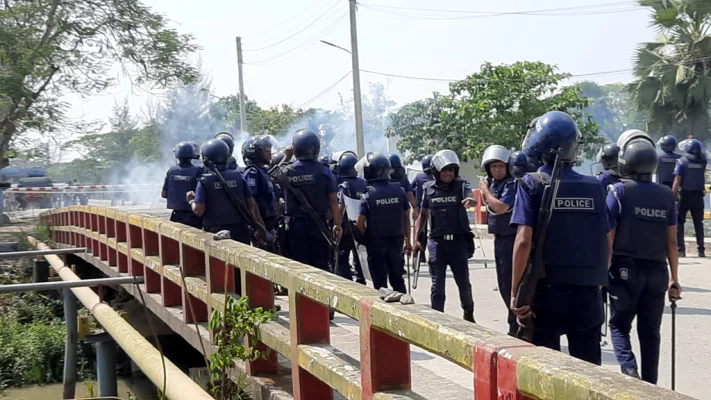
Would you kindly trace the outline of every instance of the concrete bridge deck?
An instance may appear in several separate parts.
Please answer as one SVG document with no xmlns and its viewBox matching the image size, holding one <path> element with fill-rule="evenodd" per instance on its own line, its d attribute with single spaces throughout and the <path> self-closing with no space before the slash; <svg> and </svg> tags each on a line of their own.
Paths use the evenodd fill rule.
<svg viewBox="0 0 711 400">
<path fill-rule="evenodd" d="M 702 366 L 711 354 L 707 335 L 692 333 L 708 325 L 709 313 L 702 313 L 704 305 L 711 303 L 711 278 L 694 279 L 694 285 L 687 284 L 688 290 L 678 310 L 678 365 L 677 386 L 684 393 L 703 399 L 711 386 L 703 378 L 708 374 Z M 412 389 L 404 398 L 462 399 L 474 397 L 473 384 L 476 374 L 445 358 L 414 345 L 410 345 Z M 330 325 L 330 345 L 309 346 L 306 352 L 313 352 L 313 358 L 324 356 L 332 361 L 334 371 L 312 371 L 318 376 L 325 374 L 333 377 L 333 385 L 348 397 L 336 394 L 336 398 L 359 398 L 354 389 L 356 381 L 360 382 L 360 361 L 362 353 L 361 322 L 337 312 L 335 320 Z M 483 242 L 485 258 L 479 248 L 470 264 L 471 278 L 477 304 L 475 315 L 480 325 L 501 331 L 505 329 L 505 308 L 499 294 L 494 291 L 496 280 L 493 262 L 489 262 L 489 269 L 475 260 L 482 258 L 493 259 L 493 243 L 486 238 Z M 164 308 L 161 294 L 147 288 L 148 282 L 141 287 L 149 307 L 174 330 L 198 348 L 198 337 L 194 325 L 185 323 L 185 314 L 181 304 Z M 281 355 L 279 374 L 266 375 L 259 380 L 263 394 L 273 398 L 291 398 L 291 362 Z M 451 277 L 447 283 L 448 300 L 446 310 L 449 316 L 419 308 L 418 313 L 424 315 L 431 314 L 431 319 L 462 327 L 470 325 L 462 321 L 456 287 Z M 289 298 L 277 297 L 276 302 L 282 306 L 278 321 L 268 328 L 276 336 L 288 341 L 291 322 Z M 668 365 L 669 351 L 669 315 L 666 314 L 663 329 L 663 355 L 660 372 L 660 385 L 668 385 L 669 379 Z M 682 264 L 682 284 L 692 281 L 685 276 L 698 276 L 711 262 L 686 259 Z M 419 304 L 428 305 L 430 283 L 427 271 L 423 267 L 419 288 L 413 293 Z M 93 254 L 80 255 L 110 276 L 126 275 Z M 604 362 L 608 370 L 619 372 L 609 345 L 604 349 Z M 275 341 L 263 340 L 281 354 L 289 354 L 289 348 Z M 207 284 L 205 276 L 189 277 L 188 286 L 203 286 Z M 613 390 L 605 397 L 592 396 L 594 389 L 586 389 L 591 396 L 586 398 L 650 398 L 646 397 L 622 397 Z M 609 376 L 629 386 L 635 386 L 640 383 L 613 373 Z M 158 217 L 167 217 L 165 210 L 139 210 L 143 215 L 149 214 Z M 178 277 L 166 264 L 161 272 L 168 279 L 177 281 Z M 208 342 L 209 336 L 205 323 L 200 323 L 200 336 Z M 354 371 L 342 371 L 344 364 L 355 367 Z M 146 256 L 143 260 L 147 268 L 153 268 Z M 668 391 L 662 398 L 678 398 Z M 128 285 L 127 290 L 135 294 L 135 287 Z M 693 336 L 694 346 L 684 345 L 691 342 Z M 500 398 L 526 398 L 505 396 Z M 275 390 L 276 386 L 286 390 Z"/>
</svg>

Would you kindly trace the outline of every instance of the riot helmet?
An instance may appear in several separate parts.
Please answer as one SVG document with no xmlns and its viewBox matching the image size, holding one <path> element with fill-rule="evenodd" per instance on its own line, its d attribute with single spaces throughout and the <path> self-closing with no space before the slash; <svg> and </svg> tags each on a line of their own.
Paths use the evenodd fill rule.
<svg viewBox="0 0 711 400">
<path fill-rule="evenodd" d="M 700 141 L 696 139 L 691 138 L 686 140 L 686 144 L 684 150 L 685 154 L 684 154 L 686 158 L 692 161 L 701 161 L 705 159 L 705 155 L 703 152 L 703 147 Z"/>
<path fill-rule="evenodd" d="M 297 160 L 310 161 L 315 161 L 318 157 L 321 144 L 318 135 L 312 131 L 305 129 L 300 129 L 294 134 L 292 142 L 295 156 Z"/>
<path fill-rule="evenodd" d="M 399 155 L 394 153 L 390 153 L 388 157 L 390 163 L 391 169 L 390 175 L 391 179 L 398 181 L 402 179 L 405 176 L 406 172 L 405 168 L 403 167 L 401 159 Z"/>
<path fill-rule="evenodd" d="M 493 145 L 486 148 L 482 157 L 482 166 L 485 170 L 486 173 L 489 178 L 493 178 L 491 171 L 491 165 L 496 162 L 500 162 L 504 163 L 507 167 L 506 175 L 509 175 L 508 167 L 510 156 L 510 151 L 504 147 L 500 145 Z"/>
<path fill-rule="evenodd" d="M 223 140 L 215 139 L 211 139 L 204 143 L 201 148 L 202 157 L 206 165 L 212 164 L 217 167 L 225 167 L 230 156 L 229 147 Z"/>
<path fill-rule="evenodd" d="M 562 161 L 569 163 L 575 162 L 577 157 L 580 133 L 578 129 L 575 121 L 569 114 L 558 111 L 552 111 L 543 115 L 536 121 L 535 126 L 526 137 L 523 148 L 528 150 L 543 162 L 550 165 L 554 163 L 557 156 L 561 157 Z"/>
<path fill-rule="evenodd" d="M 391 165 L 388 157 L 380 153 L 369 153 L 366 158 L 366 162 L 364 166 L 364 176 L 367 181 L 390 180 Z"/>
<path fill-rule="evenodd" d="M 597 155 L 597 161 L 602 164 L 603 170 L 610 170 L 616 176 L 618 172 L 618 154 L 620 151 L 620 147 L 615 143 L 607 143 L 601 147 Z"/>
<path fill-rule="evenodd" d="M 234 137 L 229 133 L 224 131 L 219 133 L 215 136 L 215 139 L 218 139 L 224 141 L 228 146 L 230 156 L 231 155 L 232 155 L 234 151 L 235 144 Z"/>
<path fill-rule="evenodd" d="M 646 137 L 637 133 L 634 137 L 626 141 L 620 150 L 618 159 L 619 165 L 619 172 L 622 177 L 639 181 L 652 182 L 652 176 L 656 171 L 658 163 L 658 157 L 654 142 L 648 135 Z"/>
<path fill-rule="evenodd" d="M 511 154 L 510 159 L 510 164 L 509 166 L 511 175 L 517 178 L 521 178 L 528 172 L 528 158 L 523 151 L 516 151 Z"/>
<path fill-rule="evenodd" d="M 243 142 L 241 150 L 243 162 L 248 166 L 257 163 L 258 155 L 254 143 L 257 139 L 254 137 L 250 137 Z"/>
<path fill-rule="evenodd" d="M 674 152 L 675 149 L 677 145 L 677 139 L 672 135 L 667 135 L 662 137 L 661 137 L 657 143 L 658 146 L 665 152 L 670 153 Z"/>
<path fill-rule="evenodd" d="M 424 173 L 428 174 L 432 172 L 431 165 L 431 161 L 433 156 L 432 154 L 428 154 L 423 157 L 421 161 L 422 168 Z"/>
<path fill-rule="evenodd" d="M 195 156 L 193 145 L 189 142 L 180 142 L 175 146 L 174 151 L 175 158 L 182 162 L 183 161 L 188 161 L 192 160 Z"/>
<path fill-rule="evenodd" d="M 455 178 L 459 177 L 459 173 L 460 163 L 459 159 L 457 155 L 454 151 L 450 150 L 442 150 L 434 154 L 431 162 L 433 175 L 438 181 L 440 178 L 440 174 L 444 169 L 449 168 L 453 169 Z"/>
<path fill-rule="evenodd" d="M 325 166 L 329 166 L 330 162 L 330 157 L 327 155 L 326 155 L 319 158 L 319 162 Z"/>
<path fill-rule="evenodd" d="M 357 155 L 351 151 L 347 151 L 342 153 L 338 159 L 337 163 L 336 170 L 337 175 L 341 178 L 353 178 L 357 177 L 357 172 L 355 166 L 358 161 Z"/>
<path fill-rule="evenodd" d="M 279 165 L 284 159 L 286 155 L 285 154 L 282 150 L 280 150 L 275 153 L 273 153 L 270 162 L 269 167 L 272 168 Z"/>
</svg>

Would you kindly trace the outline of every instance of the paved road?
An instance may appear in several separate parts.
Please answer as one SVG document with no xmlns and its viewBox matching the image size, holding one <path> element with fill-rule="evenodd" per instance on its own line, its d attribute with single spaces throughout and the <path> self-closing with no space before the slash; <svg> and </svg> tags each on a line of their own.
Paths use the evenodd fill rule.
<svg viewBox="0 0 711 400">
<path fill-rule="evenodd" d="M 677 315 L 677 369 L 676 386 L 678 391 L 700 399 L 709 398 L 711 391 L 711 379 L 709 379 L 709 359 L 711 359 L 711 320 L 711 259 L 689 258 L 681 259 L 680 268 L 680 280 L 684 288 L 683 299 L 678 302 Z M 470 261 L 470 276 L 473 287 L 476 306 L 475 317 L 478 323 L 501 332 L 506 332 L 507 327 L 505 306 L 497 290 L 495 265 L 490 261 L 487 268 L 475 259 L 493 259 L 493 240 L 483 240 L 484 253 L 477 247 L 474 259 Z M 671 309 L 666 306 L 662 327 L 662 342 L 659 378 L 659 385 L 670 389 L 671 349 Z M 463 383 L 467 388 L 471 381 L 467 373 L 460 368 L 446 363 L 438 363 L 433 360 L 433 373 Z M 450 273 L 446 283 L 447 300 L 445 312 L 461 317 L 457 287 Z M 413 294 L 419 304 L 429 304 L 429 292 L 431 281 L 424 265 L 418 288 Z M 613 371 L 620 371 L 609 339 L 603 349 L 603 365 Z M 632 343 L 637 354 L 639 347 L 636 337 Z M 633 324 L 633 338 L 637 330 Z"/>
</svg>

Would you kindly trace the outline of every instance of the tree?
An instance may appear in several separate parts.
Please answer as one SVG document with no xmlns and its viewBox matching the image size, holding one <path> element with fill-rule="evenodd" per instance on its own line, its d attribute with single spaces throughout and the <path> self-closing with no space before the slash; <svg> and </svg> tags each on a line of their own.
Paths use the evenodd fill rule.
<svg viewBox="0 0 711 400">
<path fill-rule="evenodd" d="M 621 83 L 615 84 L 599 85 L 594 82 L 587 81 L 580 83 L 581 91 L 580 95 L 590 99 L 590 103 L 583 111 L 592 115 L 594 121 L 600 125 L 600 133 L 610 141 L 616 141 L 620 134 L 626 130 L 631 129 L 646 129 L 646 118 L 638 110 L 626 85 Z"/>
<path fill-rule="evenodd" d="M 580 96 L 580 86 L 561 86 L 561 82 L 571 75 L 558 72 L 555 66 L 539 62 L 518 62 L 511 65 L 495 65 L 485 62 L 480 71 L 450 85 L 450 93 L 446 96 L 439 96 L 405 106 L 392 115 L 393 125 L 387 134 L 401 137 L 399 149 L 409 154 L 408 161 L 412 161 L 436 150 L 447 148 L 455 150 L 463 161 L 479 158 L 487 146 L 498 144 L 510 148 L 520 147 L 527 126 L 532 119 L 549 111 L 558 110 L 570 113 L 578 122 L 578 126 L 582 134 L 582 152 L 590 158 L 598 151 L 597 145 L 604 141 L 598 134 L 599 125 L 581 111 L 589 105 L 589 99 Z"/>
<path fill-rule="evenodd" d="M 139 0 L 76 0 L 72 1 L 52 0 L 5 0 L 0 6 L 0 147 L 4 151 L 0 157 L 0 168 L 8 165 L 12 140 L 30 130 L 51 133 L 72 127 L 72 123 L 64 118 L 68 106 L 59 99 L 66 93 L 77 93 L 84 96 L 100 93 L 117 82 L 109 76 L 109 72 L 118 64 L 136 87 L 170 86 L 174 83 L 193 80 L 197 71 L 184 58 L 196 49 L 190 35 L 182 35 L 167 26 L 168 21 L 161 15 L 153 12 Z"/>
<path fill-rule="evenodd" d="M 637 50 L 634 65 L 635 81 L 629 86 L 638 109 L 648 116 L 648 130 L 659 135 L 672 133 L 681 138 L 691 135 L 704 139 L 710 139 L 711 119 L 709 115 L 709 108 L 711 104 L 711 36 L 707 33 L 711 27 L 711 4 L 707 1 L 685 0 L 641 0 L 639 5 L 651 7 L 652 11 L 652 26 L 660 33 L 655 41 L 641 44 Z"/>
</svg>

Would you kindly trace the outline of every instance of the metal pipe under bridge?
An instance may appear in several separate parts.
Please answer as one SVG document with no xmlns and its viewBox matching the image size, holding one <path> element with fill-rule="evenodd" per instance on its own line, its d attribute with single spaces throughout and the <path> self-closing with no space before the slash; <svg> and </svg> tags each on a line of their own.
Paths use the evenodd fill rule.
<svg viewBox="0 0 711 400">
<path fill-rule="evenodd" d="M 86 247 L 88 252 L 69 257 L 82 257 L 110 276 L 143 276 L 146 305 L 197 349 L 202 340 L 212 351 L 211 335 L 204 326 L 213 310 L 224 308 L 224 287 L 234 293 L 234 272 L 242 275 L 242 292 L 248 297 L 250 306 L 272 309 L 275 303 L 273 284 L 289 289 L 288 302 L 278 320 L 260 325 L 258 341 L 254 336 L 246 340 L 248 345 L 271 351 L 266 359 L 236 365 L 252 379 L 256 399 L 328 400 L 334 398 L 334 390 L 347 399 L 448 399 L 474 398 L 478 400 L 511 399 L 582 399 L 611 400 L 692 399 L 687 396 L 625 376 L 548 349 L 537 347 L 504 334 L 419 305 L 404 305 L 382 302 L 373 289 L 306 265 L 233 241 L 214 241 L 211 234 L 155 217 L 102 207 L 72 206 L 43 213 L 40 220 L 51 226 L 51 234 L 58 247 Z M 423 394 L 413 389 L 413 383 L 428 379 L 412 362 L 412 345 L 441 357 L 437 361 L 472 372 L 471 397 L 446 397 L 447 387 L 441 383 L 430 385 Z M 355 338 L 356 354 L 346 354 L 331 344 L 336 331 L 329 324 L 329 307 L 349 317 L 355 322 L 350 332 Z M 136 297 L 136 285 L 126 285 L 126 289 Z M 182 285 L 180 268 L 187 277 Z"/>
</svg>

